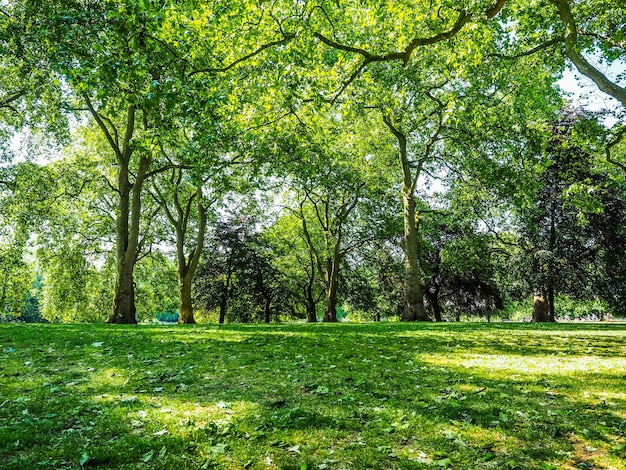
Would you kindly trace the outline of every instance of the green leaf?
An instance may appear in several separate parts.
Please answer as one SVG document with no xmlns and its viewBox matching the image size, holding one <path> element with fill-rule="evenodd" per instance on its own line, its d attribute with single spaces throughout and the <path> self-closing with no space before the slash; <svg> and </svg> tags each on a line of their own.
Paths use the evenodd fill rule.
<svg viewBox="0 0 626 470">
<path fill-rule="evenodd" d="M 154 455 L 154 451 L 153 449 L 143 455 L 142 460 L 145 463 L 147 463 L 152 460 L 152 459 Z"/>
<path fill-rule="evenodd" d="M 89 454 L 85 451 L 86 452 L 83 452 L 79 461 L 81 467 L 83 467 L 90 459 L 90 458 Z"/>
<path fill-rule="evenodd" d="M 214 455 L 221 455 L 225 454 L 228 446 L 229 445 L 222 443 L 209 447 L 209 449 L 210 453 Z"/>
<path fill-rule="evenodd" d="M 435 465 L 439 466 L 445 469 L 450 468 L 448 467 L 452 466 L 452 462 L 450 458 L 446 458 L 435 462 L 434 461 Z"/>
</svg>

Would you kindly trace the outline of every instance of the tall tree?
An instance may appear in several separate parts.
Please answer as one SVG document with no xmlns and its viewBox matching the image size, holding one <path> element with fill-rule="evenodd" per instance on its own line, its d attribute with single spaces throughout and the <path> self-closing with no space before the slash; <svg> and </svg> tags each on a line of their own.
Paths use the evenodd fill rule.
<svg viewBox="0 0 626 470">
<path fill-rule="evenodd" d="M 555 298 L 558 291 L 576 298 L 590 297 L 597 295 L 611 301 L 614 294 L 621 295 L 603 278 L 623 279 L 624 267 L 612 261 L 615 257 L 607 253 L 623 253 L 626 249 L 626 239 L 624 235 L 624 219 L 626 215 L 619 190 L 612 181 L 593 167 L 593 155 L 586 150 L 577 135 L 592 136 L 599 125 L 590 117 L 573 110 L 565 110 L 551 129 L 551 135 L 546 151 L 548 166 L 540 178 L 533 209 L 526 214 L 522 240 L 527 246 L 528 263 L 523 263 L 535 284 L 534 288 L 542 291 L 548 303 L 550 321 L 555 321 Z M 612 268 L 607 269 L 607 261 Z"/>
<path fill-rule="evenodd" d="M 152 193 L 164 212 L 167 219 L 174 230 L 175 236 L 179 292 L 179 324 L 195 324 L 192 302 L 192 287 L 193 279 L 198 268 L 203 250 L 208 215 L 207 208 L 210 204 L 203 195 L 202 181 L 193 186 L 190 181 L 186 181 L 182 169 L 172 169 L 167 181 L 161 180 L 153 186 Z"/>
</svg>

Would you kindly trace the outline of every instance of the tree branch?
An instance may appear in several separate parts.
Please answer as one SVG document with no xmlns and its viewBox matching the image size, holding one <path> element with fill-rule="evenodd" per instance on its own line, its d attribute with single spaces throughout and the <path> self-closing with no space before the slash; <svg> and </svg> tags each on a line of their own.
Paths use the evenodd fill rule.
<svg viewBox="0 0 626 470">
<path fill-rule="evenodd" d="M 558 10 L 560 18 L 564 24 L 566 29 L 564 38 L 566 47 L 566 55 L 572 62 L 580 73 L 591 79 L 598 87 L 602 91 L 620 101 L 622 105 L 626 107 L 626 89 L 621 87 L 607 78 L 606 75 L 597 69 L 578 52 L 577 47 L 577 28 L 575 20 L 569 5 L 568 0 L 551 0 Z"/>
<path fill-rule="evenodd" d="M 495 53 L 491 54 L 487 54 L 486 57 L 493 57 L 505 59 L 509 60 L 513 60 L 532 55 L 536 53 L 549 48 L 555 45 L 564 41 L 564 37 L 558 36 L 529 50 L 513 55 L 508 55 Z"/>
<path fill-rule="evenodd" d="M 615 135 L 611 141 L 607 144 L 606 149 L 606 157 L 608 162 L 618 167 L 626 173 L 626 165 L 623 164 L 612 159 L 611 152 L 612 148 L 619 144 L 623 140 L 626 135 L 626 126 L 622 126 L 618 132 Z"/>
<path fill-rule="evenodd" d="M 216 73 L 225 72 L 245 61 L 259 54 L 265 50 L 273 47 L 286 44 L 297 36 L 293 33 L 289 33 L 284 35 L 283 39 L 270 42 L 263 45 L 253 51 L 234 61 L 228 65 L 220 68 L 211 68 L 197 69 L 189 73 L 188 77 L 202 73 Z"/>
<path fill-rule="evenodd" d="M 94 118 L 104 134 L 111 147 L 114 151 L 117 157 L 120 162 L 122 159 L 122 153 L 120 150 L 119 144 L 113 137 L 107 126 L 102 118 L 98 112 L 93 105 L 87 93 L 83 93 L 83 97 L 85 100 L 88 108 L 90 112 Z M 117 135 L 117 131 L 115 131 L 115 135 Z"/>
</svg>

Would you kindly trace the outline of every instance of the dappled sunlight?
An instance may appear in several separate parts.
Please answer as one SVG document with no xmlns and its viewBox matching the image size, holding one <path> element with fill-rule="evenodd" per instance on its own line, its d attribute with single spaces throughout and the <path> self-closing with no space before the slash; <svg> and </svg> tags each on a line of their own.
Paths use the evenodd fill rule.
<svg viewBox="0 0 626 470">
<path fill-rule="evenodd" d="M 502 329 L 481 325 L 393 325 L 231 325 L 222 329 L 215 327 L 128 327 L 84 326 L 64 336 L 61 326 L 47 328 L 49 347 L 28 327 L 15 351 L 2 353 L 4 370 L 18 372 L 0 375 L 0 390 L 9 398 L 0 410 L 0 433 L 6 432 L 19 448 L 0 447 L 0 455 L 54 463 L 59 467 L 77 465 L 85 448 L 91 465 L 104 467 L 199 468 L 207 462 L 216 468 L 300 468 L 301 464 L 330 469 L 391 468 L 539 468 L 537 462 L 577 469 L 577 441 L 594 450 L 588 460 L 598 468 L 612 468 L 624 453 L 613 444 L 624 439 L 624 360 L 618 355 L 584 353 L 583 347 L 604 353 L 606 338 L 612 338 L 616 350 L 625 344 L 604 330 L 595 342 L 592 331 L 576 337 L 576 329 L 562 331 L 576 350 L 546 334 L 521 325 Z M 514 343 L 533 344 L 532 354 L 527 355 Z M 28 367 L 15 352 L 27 352 Z M 44 445 L 30 437 L 35 428 Z M 555 347 L 574 354 L 552 354 Z"/>
<path fill-rule="evenodd" d="M 549 356 L 545 357 L 512 355 L 468 354 L 437 355 L 418 355 L 418 359 L 427 364 L 457 368 L 471 369 L 473 373 L 494 376 L 516 374 L 521 380 L 529 376 L 555 375 L 576 377 L 579 373 L 590 374 L 615 373 L 620 370 L 626 370 L 626 358 L 614 357 L 604 357 L 600 358 L 592 356 L 560 357 Z"/>
</svg>

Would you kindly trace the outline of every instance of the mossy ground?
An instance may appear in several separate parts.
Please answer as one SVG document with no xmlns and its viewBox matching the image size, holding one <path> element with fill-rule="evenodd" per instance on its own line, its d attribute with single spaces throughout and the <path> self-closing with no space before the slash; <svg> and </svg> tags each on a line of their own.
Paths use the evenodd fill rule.
<svg viewBox="0 0 626 470">
<path fill-rule="evenodd" d="M 67 468 L 172 469 L 195 468 L 392 469 L 452 468 L 459 469 L 626 469 L 626 324 L 386 324 L 195 326 L 26 325 L 0 325 L 0 468 L 5 469 Z"/>
</svg>

